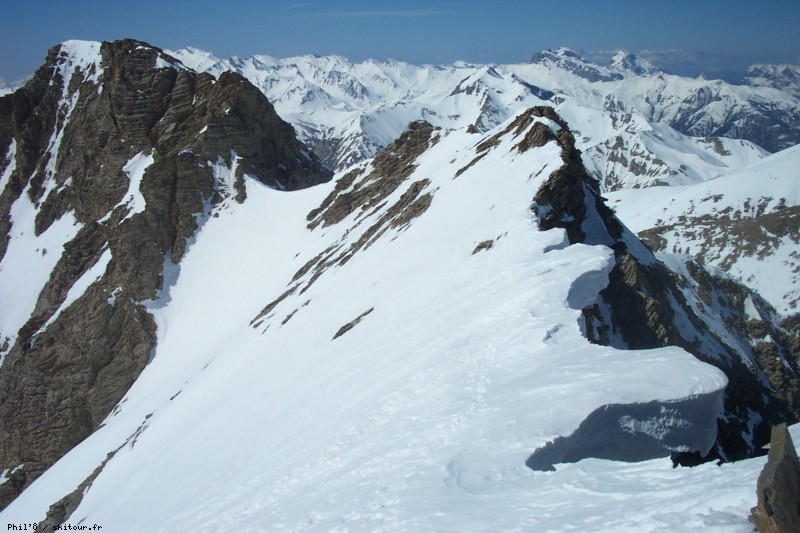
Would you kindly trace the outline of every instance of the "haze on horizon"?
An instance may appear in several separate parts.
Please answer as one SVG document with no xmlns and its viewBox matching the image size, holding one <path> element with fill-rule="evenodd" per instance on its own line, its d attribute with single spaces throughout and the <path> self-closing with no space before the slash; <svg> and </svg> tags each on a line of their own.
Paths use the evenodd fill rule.
<svg viewBox="0 0 800 533">
<path fill-rule="evenodd" d="M 166 3 L 144 0 L 134 3 L 117 0 L 76 0 L 66 2 L 3 0 L 0 27 L 0 79 L 13 80 L 30 74 L 42 63 L 49 47 L 68 39 L 109 40 L 133 37 L 162 48 L 178 49 L 190 46 L 206 50 L 221 58 L 259 54 L 281 57 L 308 54 L 344 56 L 352 61 L 394 59 L 416 64 L 449 64 L 459 60 L 481 63 L 516 63 L 528 61 L 532 53 L 545 48 L 569 47 L 583 52 L 587 59 L 601 62 L 611 50 L 624 49 L 637 53 L 674 73 L 695 76 L 701 73 L 721 77 L 754 63 L 797 63 L 800 59 L 800 41 L 796 37 L 796 26 L 800 19 L 800 2 L 777 0 L 755 3 L 738 0 L 676 0 L 672 2 L 573 0 L 558 3 L 536 0 L 501 0 L 491 3 L 475 0 L 407 1 L 403 2 L 382 0 L 284 1 L 243 0 L 225 3 L 217 0 L 176 0 Z"/>
</svg>

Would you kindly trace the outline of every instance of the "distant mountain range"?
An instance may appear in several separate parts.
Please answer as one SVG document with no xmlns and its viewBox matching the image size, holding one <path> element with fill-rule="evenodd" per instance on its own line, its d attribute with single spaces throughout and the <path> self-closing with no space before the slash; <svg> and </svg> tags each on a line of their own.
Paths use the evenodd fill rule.
<svg viewBox="0 0 800 533">
<path fill-rule="evenodd" d="M 579 123 L 578 147 L 593 159 L 591 167 L 612 167 L 602 176 L 603 188 L 611 190 L 662 180 L 697 180 L 691 173 L 721 173 L 701 167 L 732 164 L 719 158 L 727 155 L 746 163 L 760 150 L 739 144 L 734 148 L 709 141 L 712 137 L 737 139 L 750 142 L 771 153 L 800 143 L 800 113 L 796 94 L 759 86 L 732 85 L 726 82 L 674 77 L 629 53 L 617 52 L 605 67 L 590 63 L 573 51 L 563 48 L 536 53 L 528 65 L 480 65 L 460 63 L 447 66 L 416 66 L 398 62 L 370 61 L 354 64 L 341 57 L 306 56 L 283 59 L 261 56 L 220 60 L 208 53 L 191 48 L 171 53 L 191 68 L 216 74 L 230 70 L 243 74 L 266 94 L 282 117 L 293 124 L 299 136 L 336 170 L 370 156 L 397 137 L 409 121 L 424 119 L 440 127 L 472 127 L 485 132 L 521 109 L 533 105 L 553 104 L 570 123 Z M 645 136 L 656 125 L 671 127 L 674 140 L 667 143 L 687 156 L 704 160 L 683 169 L 680 162 L 665 163 L 671 156 L 651 150 Z M 619 168 L 618 162 L 626 162 L 627 169 Z"/>
</svg>

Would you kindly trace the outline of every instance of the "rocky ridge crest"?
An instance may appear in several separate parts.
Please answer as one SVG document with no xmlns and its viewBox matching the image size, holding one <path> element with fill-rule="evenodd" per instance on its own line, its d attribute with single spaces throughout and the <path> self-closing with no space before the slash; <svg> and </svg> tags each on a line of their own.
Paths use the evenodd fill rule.
<svg viewBox="0 0 800 533">
<path fill-rule="evenodd" d="M 687 465 L 703 459 L 736 460 L 751 456 L 769 441 L 770 426 L 784 421 L 793 422 L 800 420 L 797 336 L 777 323 L 774 311 L 762 298 L 723 274 L 712 276 L 688 258 L 685 267 L 668 268 L 619 221 L 601 196 L 597 181 L 589 175 L 582 163 L 580 151 L 575 148 L 574 137 L 563 120 L 552 119 L 562 127 L 555 136 L 562 149 L 563 166 L 551 175 L 535 196 L 532 208 L 541 229 L 564 228 L 571 244 L 605 245 L 615 251 L 615 265 L 609 275 L 609 283 L 600 293 L 595 303 L 582 310 L 582 330 L 591 342 L 623 349 L 645 349 L 673 345 L 680 346 L 700 360 L 720 368 L 729 378 L 725 401 L 725 416 L 718 421 L 717 443 L 706 459 L 690 454 L 676 454 L 675 461 Z M 745 304 L 752 299 L 758 317 L 749 316 Z M 718 311 L 716 315 L 705 312 L 702 302 Z M 772 364 L 776 355 L 783 364 Z M 769 334 L 770 342 L 758 342 Z"/>
</svg>

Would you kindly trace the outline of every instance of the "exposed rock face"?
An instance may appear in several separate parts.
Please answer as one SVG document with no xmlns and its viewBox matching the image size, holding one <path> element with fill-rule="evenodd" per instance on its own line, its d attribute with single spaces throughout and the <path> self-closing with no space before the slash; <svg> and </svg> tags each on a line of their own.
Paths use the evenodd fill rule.
<svg viewBox="0 0 800 533">
<path fill-rule="evenodd" d="M 758 505 L 752 509 L 750 519 L 760 533 L 776 533 L 796 531 L 800 530 L 800 462 L 786 424 L 780 424 L 772 429 L 768 461 L 760 475 L 757 484 Z"/>
<path fill-rule="evenodd" d="M 35 478 L 100 425 L 146 365 L 156 339 L 156 328 L 146 304 L 168 296 L 164 266 L 178 263 L 200 223 L 222 202 L 246 199 L 245 174 L 277 189 L 299 189 L 330 179 L 330 172 L 296 140 L 292 127 L 281 120 L 261 92 L 236 73 L 224 73 L 218 79 L 181 68 L 178 62 L 158 49 L 136 40 L 108 43 L 69 42 L 51 49 L 45 63 L 27 84 L 14 93 L 0 98 L 0 171 L 0 258 L 4 265 L 16 259 L 6 254 L 12 243 L 35 239 L 72 217 L 74 237 L 65 239 L 62 251 L 50 249 L 41 253 L 61 254 L 40 293 L 31 314 L 17 331 L 0 331 L 0 352 L 6 356 L 0 372 L 0 469 L 14 470 L 9 482 L 0 485 L 0 507 L 4 507 Z M 29 205 L 36 215 L 27 231 L 16 206 Z"/>
<path fill-rule="evenodd" d="M 725 402 L 725 418 L 719 420 L 717 443 L 710 457 L 732 460 L 750 456 L 767 442 L 769 426 L 780 421 L 800 419 L 800 411 L 793 407 L 797 405 L 797 363 L 787 354 L 786 365 L 767 365 L 750 346 L 741 293 L 722 302 L 727 322 L 722 328 L 718 327 L 723 318 L 697 314 L 687 300 L 700 301 L 700 295 L 683 291 L 688 281 L 665 266 L 616 218 L 600 196 L 598 184 L 585 170 L 571 134 L 561 120 L 557 140 L 562 148 L 563 166 L 552 174 L 536 195 L 532 208 L 543 230 L 559 227 L 566 230 L 570 243 L 601 244 L 611 247 L 615 253 L 615 265 L 610 273 L 608 286 L 600 292 L 597 302 L 583 310 L 583 328 L 589 341 L 621 348 L 643 349 L 674 345 L 680 346 L 700 359 L 723 370 L 729 378 Z M 717 292 L 724 292 L 717 287 L 723 283 L 708 276 L 702 281 Z M 793 341 L 788 336 L 775 349 L 785 353 Z"/>
<path fill-rule="evenodd" d="M 410 123 L 408 128 L 398 139 L 376 155 L 373 162 L 374 171 L 359 182 L 354 184 L 355 179 L 358 175 L 358 170 L 352 171 L 337 183 L 336 189 L 324 200 L 322 206 L 308 214 L 309 228 L 313 229 L 321 223 L 323 227 L 339 222 L 357 209 L 367 210 L 378 205 L 401 185 L 414 170 L 416 158 L 428 148 L 434 129 L 429 123 L 422 121 Z"/>
</svg>

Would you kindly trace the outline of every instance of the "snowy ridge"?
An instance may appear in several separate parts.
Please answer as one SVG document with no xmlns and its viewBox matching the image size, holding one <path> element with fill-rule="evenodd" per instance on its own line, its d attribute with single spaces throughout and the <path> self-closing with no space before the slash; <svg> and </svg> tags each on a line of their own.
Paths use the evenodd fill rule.
<svg viewBox="0 0 800 533">
<path fill-rule="evenodd" d="M 604 284 L 604 275 L 613 265 L 613 252 L 605 246 L 566 245 L 564 230 L 539 231 L 530 207 L 531 199 L 550 174 L 562 165 L 560 147 L 552 141 L 532 150 L 518 148 L 528 131 L 547 121 L 535 120 L 523 132 L 502 125 L 484 136 L 417 126 L 391 152 L 339 174 L 332 183 L 286 194 L 246 177 L 247 201 L 227 204 L 203 224 L 184 257 L 167 302 L 155 309 L 159 339 L 151 362 L 102 427 L 52 467 L 1 514 L 7 522 L 42 520 L 50 504 L 72 491 L 102 465 L 69 522 L 98 523 L 111 530 L 226 529 L 449 531 L 577 527 L 615 530 L 626 524 L 745 524 L 743 499 L 728 500 L 721 512 L 693 502 L 671 518 L 660 515 L 666 507 L 678 510 L 673 498 L 653 487 L 641 504 L 597 515 L 617 497 L 601 489 L 590 490 L 591 511 L 584 491 L 551 490 L 566 483 L 587 484 L 580 467 L 609 483 L 631 474 L 645 483 L 677 477 L 667 459 L 633 466 L 588 459 L 579 467 L 559 466 L 554 473 L 535 472 L 524 465 L 528 455 L 554 439 L 572 434 L 590 414 L 605 405 L 661 403 L 654 413 L 622 409 L 618 422 L 622 432 L 668 443 L 671 434 L 688 447 L 713 443 L 726 376 L 678 348 L 622 351 L 587 343 L 578 328 L 579 310 Z M 729 482 L 729 468 L 707 476 L 708 484 Z M 684 409 L 703 396 L 715 397 L 692 415 Z M 655 452 L 664 457 L 675 447 L 671 444 Z M 561 514 L 565 502 L 578 513 Z M 395 169 L 378 177 L 374 170 Z"/>
</svg>

